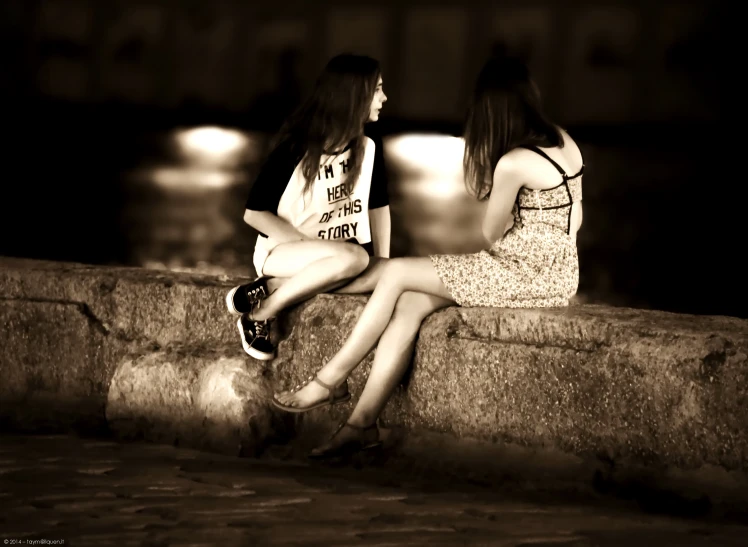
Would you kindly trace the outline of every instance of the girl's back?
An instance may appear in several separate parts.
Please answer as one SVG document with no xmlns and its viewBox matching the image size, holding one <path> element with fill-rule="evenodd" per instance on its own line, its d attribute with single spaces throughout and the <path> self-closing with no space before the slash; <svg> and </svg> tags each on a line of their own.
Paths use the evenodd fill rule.
<svg viewBox="0 0 748 547">
<path fill-rule="evenodd" d="M 520 220 L 525 225 L 539 222 L 560 227 L 574 240 L 582 222 L 582 181 L 584 164 L 581 152 L 573 140 L 565 131 L 561 130 L 564 146 L 543 148 L 539 147 L 523 147 L 512 150 L 507 156 L 512 156 L 512 161 L 520 164 L 526 178 L 523 183 L 517 198 L 517 209 L 514 220 Z"/>
</svg>

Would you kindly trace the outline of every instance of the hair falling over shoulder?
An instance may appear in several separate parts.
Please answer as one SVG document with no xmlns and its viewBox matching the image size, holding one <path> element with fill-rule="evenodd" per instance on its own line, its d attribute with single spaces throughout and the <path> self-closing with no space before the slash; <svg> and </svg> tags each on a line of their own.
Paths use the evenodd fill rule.
<svg viewBox="0 0 748 547">
<path fill-rule="evenodd" d="M 500 158 L 514 148 L 527 145 L 546 146 L 561 146 L 563 141 L 558 128 L 548 118 L 542 108 L 539 90 L 531 78 L 527 66 L 521 61 L 512 57 L 496 56 L 486 62 L 478 75 L 467 111 L 464 133 L 465 147 L 463 162 L 465 184 L 469 192 L 480 200 L 486 199 L 490 193 L 493 182 L 493 172 Z"/>
<path fill-rule="evenodd" d="M 331 58 L 318 78 L 310 95 L 306 100 L 286 122 L 279 133 L 276 146 L 283 144 L 290 146 L 301 159 L 302 171 L 306 181 L 303 193 L 310 190 L 317 179 L 322 155 L 337 153 L 350 146 L 350 161 L 345 182 L 351 191 L 360 174 L 365 147 L 364 125 L 367 121 L 380 74 L 379 62 L 369 56 L 342 54 Z"/>
</svg>

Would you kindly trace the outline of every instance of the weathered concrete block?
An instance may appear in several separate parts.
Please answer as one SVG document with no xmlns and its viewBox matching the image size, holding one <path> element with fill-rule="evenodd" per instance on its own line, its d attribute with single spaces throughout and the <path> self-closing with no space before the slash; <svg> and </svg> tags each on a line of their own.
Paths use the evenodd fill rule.
<svg viewBox="0 0 748 547">
<path fill-rule="evenodd" d="M 196 354 L 192 351 L 171 350 L 167 352 L 161 351 L 123 359 L 117 368 L 111 381 L 105 415 L 113 432 L 125 438 L 143 438 L 154 441 L 208 449 L 235 455 L 257 454 L 273 436 L 273 415 L 267 404 L 271 387 L 261 368 L 253 365 L 251 360 L 221 357 L 214 354 Z"/>
<path fill-rule="evenodd" d="M 103 330 L 126 343 L 134 342 L 164 347 L 173 344 L 212 345 L 227 345 L 236 348 L 236 331 L 234 323 L 227 316 L 223 297 L 233 283 L 220 282 L 213 276 L 119 267 L 100 267 L 78 264 L 3 258 L 0 261 L 0 294 L 6 299 L 71 303 L 84 306 L 89 317 L 100 325 Z M 243 353 L 239 347 L 235 355 Z"/>
<path fill-rule="evenodd" d="M 50 301 L 6 300 L 0 306 L 0 412 L 0 419 L 13 428 L 34 430 L 42 428 L 67 428 L 85 424 L 96 427 L 104 426 L 104 405 L 113 369 L 112 358 L 117 351 L 107 345 L 107 334 L 89 315 L 84 305 Z"/>
<path fill-rule="evenodd" d="M 412 370 L 384 412 L 386 422 L 410 430 L 422 429 L 493 442 L 510 442 L 525 446 L 541 446 L 584 456 L 692 468 L 707 464 L 746 470 L 748 462 L 748 321 L 733 318 L 688 316 L 661 312 L 592 306 L 575 306 L 564 309 L 540 310 L 513 310 L 448 308 L 426 319 L 419 335 Z M 280 346 L 279 358 L 273 362 L 274 380 L 279 386 L 290 386 L 314 373 L 339 349 L 363 308 L 365 298 L 322 295 L 293 311 L 287 321 L 294 326 Z M 350 380 L 355 393 L 361 390 L 371 362 L 371 355 Z"/>
<path fill-rule="evenodd" d="M 748 321 L 736 318 L 695 316 L 581 304 L 562 309 L 530 310 L 451 308 L 432 314 L 421 328 L 411 369 L 385 410 L 384 417 L 401 454 L 412 454 L 412 459 L 446 460 L 465 451 L 438 448 L 470 445 L 472 454 L 492 454 L 510 467 L 532 459 L 545 463 L 544 454 L 563 454 L 571 474 L 629 470 L 637 476 L 689 476 L 714 485 L 719 475 L 725 484 L 745 484 L 748 473 Z M 276 413 L 268 403 L 273 390 L 297 384 L 318 370 L 342 345 L 366 304 L 366 297 L 319 296 L 281 315 L 273 333 L 279 344 L 277 360 L 263 364 L 246 357 L 240 346 L 233 317 L 226 313 L 223 300 L 226 290 L 238 281 L 168 272 L 5 259 L 0 259 L 0 318 L 4 327 L 0 336 L 0 416 L 7 423 L 31 426 L 70 421 L 65 415 L 102 417 L 105 400 L 108 423 L 117 433 L 231 453 L 256 454 L 277 436 L 316 444 L 336 420 L 344 420 L 352 404 L 298 416 Z M 350 378 L 353 396 L 361 392 L 373 358 L 369 356 Z M 431 447 L 425 456 L 418 456 L 419 445 Z"/>
</svg>

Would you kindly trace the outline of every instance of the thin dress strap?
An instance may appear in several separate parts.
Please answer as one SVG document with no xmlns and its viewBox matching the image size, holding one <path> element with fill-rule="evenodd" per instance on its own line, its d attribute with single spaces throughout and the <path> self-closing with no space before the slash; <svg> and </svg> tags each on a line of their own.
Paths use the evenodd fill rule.
<svg viewBox="0 0 748 547">
<path fill-rule="evenodd" d="M 562 167 L 547 154 L 536 146 L 532 145 L 522 145 L 521 147 L 532 151 L 540 155 L 549 161 L 558 171 L 563 177 L 565 179 L 569 178 L 569 177 Z"/>
</svg>

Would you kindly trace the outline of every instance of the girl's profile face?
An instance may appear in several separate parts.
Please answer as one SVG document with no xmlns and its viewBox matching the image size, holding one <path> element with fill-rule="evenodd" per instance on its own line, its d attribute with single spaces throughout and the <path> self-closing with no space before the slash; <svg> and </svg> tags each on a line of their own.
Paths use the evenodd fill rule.
<svg viewBox="0 0 748 547">
<path fill-rule="evenodd" d="M 383 81 L 380 75 L 378 82 L 370 108 L 369 118 L 368 121 L 371 122 L 375 122 L 379 119 L 379 115 L 384 103 L 388 100 L 383 90 Z"/>
</svg>

